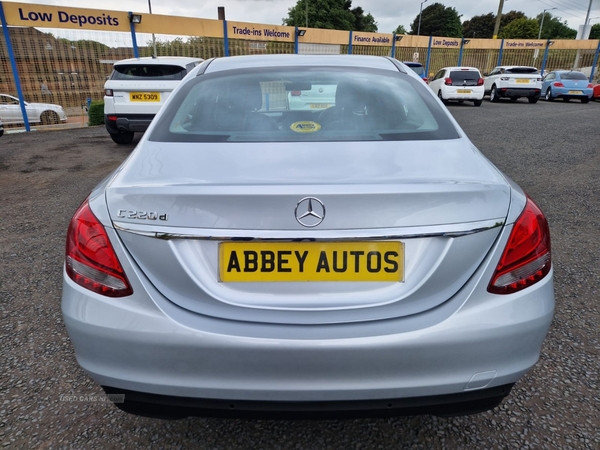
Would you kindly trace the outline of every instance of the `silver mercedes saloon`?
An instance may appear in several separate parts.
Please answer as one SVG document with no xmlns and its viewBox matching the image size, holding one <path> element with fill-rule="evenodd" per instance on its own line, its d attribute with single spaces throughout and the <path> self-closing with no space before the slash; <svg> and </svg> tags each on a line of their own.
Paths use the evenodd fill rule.
<svg viewBox="0 0 600 450">
<path fill-rule="evenodd" d="M 537 361 L 554 313 L 553 275 L 549 229 L 542 211 L 516 184 L 494 167 L 470 141 L 445 107 L 414 72 L 393 58 L 367 56 L 268 55 L 218 58 L 205 61 L 190 72 L 177 87 L 126 161 L 91 192 L 72 217 L 67 237 L 62 306 L 64 320 L 81 367 L 128 413 L 170 419 L 191 416 L 318 418 L 419 414 L 454 415 L 478 413 L 496 407 Z"/>
</svg>

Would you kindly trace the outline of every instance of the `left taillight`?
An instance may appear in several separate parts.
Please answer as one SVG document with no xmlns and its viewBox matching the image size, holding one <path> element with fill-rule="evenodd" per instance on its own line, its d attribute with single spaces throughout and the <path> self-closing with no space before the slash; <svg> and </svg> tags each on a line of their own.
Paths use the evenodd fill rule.
<svg viewBox="0 0 600 450">
<path fill-rule="evenodd" d="M 517 292 L 530 286 L 541 280 L 550 272 L 551 264 L 551 248 L 549 228 L 545 216 L 533 201 L 528 198 L 525 208 L 515 223 L 509 237 L 508 241 L 488 287 L 488 292 L 496 294 L 509 294 Z"/>
<path fill-rule="evenodd" d="M 114 93 L 112 89 L 105 89 L 105 96 L 108 96 L 113 97 L 114 95 Z"/>
<path fill-rule="evenodd" d="M 133 291 L 103 226 L 90 209 L 87 199 L 79 208 L 71 220 L 68 230 L 66 246 L 66 273 L 76 283 L 96 293 L 109 297 L 122 297 L 131 295 Z"/>
</svg>

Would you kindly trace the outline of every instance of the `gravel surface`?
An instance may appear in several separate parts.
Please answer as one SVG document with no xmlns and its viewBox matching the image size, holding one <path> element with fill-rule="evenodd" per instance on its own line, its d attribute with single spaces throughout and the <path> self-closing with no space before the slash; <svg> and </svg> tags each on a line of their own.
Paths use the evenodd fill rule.
<svg viewBox="0 0 600 450">
<path fill-rule="evenodd" d="M 556 315 L 537 366 L 519 382 L 501 406 L 484 414 L 454 418 L 425 416 L 337 421 L 255 421 L 193 418 L 177 421 L 152 420 L 122 413 L 111 404 L 89 401 L 64 401 L 63 395 L 103 394 L 78 366 L 62 320 L 60 309 L 64 239 L 70 217 L 89 191 L 127 156 L 134 146 L 116 146 L 101 126 L 74 130 L 3 135 L 0 145 L 0 448 L 65 448 L 332 449 L 465 448 L 600 449 L 599 339 L 600 235 L 600 103 L 559 102 L 531 105 L 522 99 L 517 102 L 485 103 L 477 109 L 470 104 L 448 106 L 472 140 L 499 168 L 521 185 L 546 213 L 551 226 L 557 307 Z"/>
</svg>

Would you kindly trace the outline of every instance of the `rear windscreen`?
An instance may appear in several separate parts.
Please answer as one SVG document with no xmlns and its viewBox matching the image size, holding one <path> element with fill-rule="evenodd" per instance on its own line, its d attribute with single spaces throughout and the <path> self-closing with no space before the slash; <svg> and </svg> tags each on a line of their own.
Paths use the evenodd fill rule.
<svg viewBox="0 0 600 450">
<path fill-rule="evenodd" d="M 150 64 L 146 65 L 138 64 L 132 64 L 128 65 L 116 65 L 110 79 L 117 80 L 182 80 L 187 73 L 185 68 L 174 65 L 166 65 Z"/>
<path fill-rule="evenodd" d="M 564 80 L 586 80 L 587 82 L 587 78 L 583 73 L 579 72 L 571 72 L 567 73 L 560 74 L 560 78 Z"/>
<path fill-rule="evenodd" d="M 172 98 L 169 106 L 160 117 L 150 139 L 160 141 L 193 142 L 220 142 L 224 141 L 275 142 L 362 140 L 429 140 L 458 138 L 457 131 L 426 85 L 402 73 L 386 70 L 315 67 L 283 68 L 272 67 L 260 69 L 244 70 L 204 74 L 185 84 Z"/>
<path fill-rule="evenodd" d="M 473 71 L 453 71 L 450 73 L 450 77 L 453 83 L 463 84 L 465 82 L 473 82 L 477 83 L 480 77 L 479 72 Z"/>
<path fill-rule="evenodd" d="M 424 74 L 424 70 L 423 66 L 415 66 L 409 65 L 408 67 L 412 70 L 417 74 L 420 76 L 421 76 Z"/>
<path fill-rule="evenodd" d="M 511 68 L 506 70 L 507 73 L 522 74 L 535 74 L 539 73 L 538 69 L 531 67 L 514 67 L 516 68 Z"/>
</svg>

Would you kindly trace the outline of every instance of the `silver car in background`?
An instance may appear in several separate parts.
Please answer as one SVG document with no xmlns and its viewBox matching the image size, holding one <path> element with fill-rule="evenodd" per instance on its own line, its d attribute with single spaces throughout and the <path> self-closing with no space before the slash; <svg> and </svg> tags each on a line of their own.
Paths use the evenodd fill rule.
<svg viewBox="0 0 600 450">
<path fill-rule="evenodd" d="M 67 116 L 62 106 L 56 104 L 24 102 L 27 118 L 30 123 L 39 123 L 43 125 L 59 124 L 67 121 Z M 0 94 L 0 118 L 6 125 L 19 124 L 23 124 L 24 120 L 20 100 L 16 97 L 5 94 Z"/>
<path fill-rule="evenodd" d="M 544 215 L 531 199 L 477 150 L 440 101 L 410 68 L 386 57 L 267 55 L 210 59 L 195 68 L 175 90 L 127 160 L 88 195 L 72 219 L 68 230 L 62 307 L 65 323 L 81 366 L 127 412 L 157 417 L 204 415 L 248 417 L 324 417 L 414 414 L 470 414 L 496 407 L 520 378 L 536 363 L 554 312 L 553 276 L 549 229 Z M 333 107 L 295 110 L 286 107 L 289 91 L 308 91 L 314 85 L 336 86 Z"/>
</svg>

